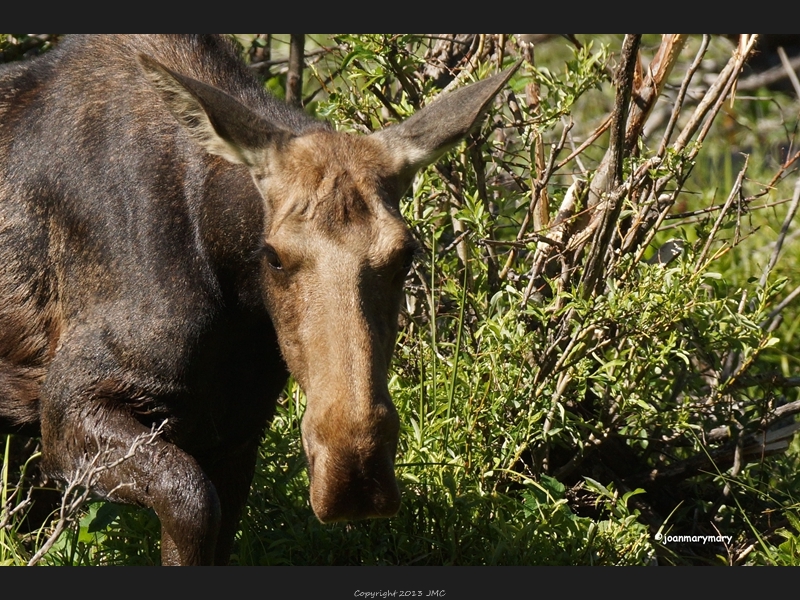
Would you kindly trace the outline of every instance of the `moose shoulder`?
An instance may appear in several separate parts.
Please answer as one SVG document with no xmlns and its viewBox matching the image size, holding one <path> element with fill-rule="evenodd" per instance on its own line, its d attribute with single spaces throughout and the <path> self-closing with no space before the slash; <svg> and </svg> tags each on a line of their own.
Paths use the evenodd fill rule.
<svg viewBox="0 0 800 600">
<path fill-rule="evenodd" d="M 401 501 L 393 470 L 400 423 L 387 389 L 387 371 L 393 350 L 403 284 L 415 246 L 397 207 L 414 174 L 463 138 L 511 75 L 511 70 L 443 96 L 405 122 L 365 137 L 343 134 L 266 94 L 225 38 L 213 36 L 94 36 L 68 38 L 46 56 L 0 69 L 0 430 L 42 437 L 44 470 L 62 480 L 101 454 L 111 467 L 98 474 L 94 491 L 112 500 L 153 508 L 161 521 L 163 564 L 226 563 L 253 475 L 257 446 L 290 371 L 308 396 L 301 434 L 310 472 L 312 508 L 321 521 L 391 516 Z M 160 435 L 129 451 L 156 426 Z"/>
</svg>

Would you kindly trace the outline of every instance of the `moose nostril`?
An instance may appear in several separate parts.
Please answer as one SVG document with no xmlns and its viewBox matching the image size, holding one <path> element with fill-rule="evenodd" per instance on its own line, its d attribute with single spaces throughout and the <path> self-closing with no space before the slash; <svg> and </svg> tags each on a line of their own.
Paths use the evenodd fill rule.
<svg viewBox="0 0 800 600">
<path fill-rule="evenodd" d="M 324 523 L 339 521 L 393 516 L 398 511 L 401 501 L 399 488 L 394 473 L 392 456 L 382 452 L 382 456 L 358 457 L 346 464 L 341 461 L 331 465 L 327 460 L 317 460 L 309 459 L 309 465 L 314 464 L 315 468 L 311 477 L 311 503 L 316 516 Z"/>
<path fill-rule="evenodd" d="M 340 521 L 393 517 L 398 512 L 401 502 L 400 494 L 396 485 L 387 490 L 382 490 L 378 493 L 370 494 L 346 492 L 341 494 L 337 497 L 328 497 L 318 498 L 316 502 L 312 493 L 312 508 L 319 520 L 323 523 L 330 523 Z"/>
</svg>

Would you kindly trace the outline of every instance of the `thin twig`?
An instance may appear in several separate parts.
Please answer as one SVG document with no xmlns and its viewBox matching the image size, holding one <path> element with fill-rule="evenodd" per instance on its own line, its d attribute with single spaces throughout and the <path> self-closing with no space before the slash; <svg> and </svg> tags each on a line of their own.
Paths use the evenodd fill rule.
<svg viewBox="0 0 800 600">
<path fill-rule="evenodd" d="M 612 121 L 612 115 L 609 115 L 595 130 L 592 134 L 569 155 L 563 160 L 556 164 L 556 170 L 559 170 L 583 152 L 587 148 L 593 144 L 611 125 Z"/>
<path fill-rule="evenodd" d="M 698 269 L 701 269 L 709 250 L 724 219 L 734 200 L 740 194 L 741 186 L 748 163 L 749 157 L 745 155 L 745 163 L 738 175 L 734 185 L 724 206 L 717 218 L 708 235 L 708 238 L 696 262 Z"/>
<path fill-rule="evenodd" d="M 111 448 L 99 451 L 87 461 L 87 463 L 78 468 L 68 482 L 62 497 L 62 502 L 59 512 L 59 519 L 53 531 L 45 542 L 28 562 L 28 566 L 35 566 L 52 547 L 71 522 L 77 512 L 89 498 L 100 474 L 118 466 L 132 457 L 140 447 L 152 444 L 158 439 L 169 421 L 165 420 L 157 427 L 153 427 L 149 432 L 138 435 L 133 441 L 124 455 L 114 460 L 110 460 Z M 113 493 L 118 487 L 108 493 Z"/>
<path fill-rule="evenodd" d="M 759 286 L 763 288 L 766 284 L 769 276 L 776 263 L 784 241 L 798 208 L 798 203 L 800 203 L 800 178 L 797 179 L 794 190 L 792 201 L 785 218 L 782 227 L 775 244 L 772 255 L 768 264 L 763 273 L 759 282 Z"/>
<path fill-rule="evenodd" d="M 798 98 L 800 98 L 800 81 L 799 81 L 792 64 L 789 60 L 783 47 L 778 47 L 777 52 L 781 60 L 783 68 L 784 68 Z"/>
<path fill-rule="evenodd" d="M 673 132 L 682 108 L 689 85 L 701 63 L 710 42 L 710 35 L 704 33 L 702 42 L 700 47 L 682 82 L 668 123 L 665 129 L 657 155 L 664 156 L 668 144 Z"/>
<path fill-rule="evenodd" d="M 712 117 L 707 120 L 709 124 L 721 106 L 720 100 L 724 101 L 725 96 L 732 87 L 734 81 L 740 72 L 743 65 L 755 44 L 757 36 L 753 35 L 749 38 L 743 52 L 737 47 L 733 55 L 711 86 L 705 93 L 690 119 L 681 132 L 673 147 L 678 153 L 684 149 L 697 131 L 703 121 L 710 112 Z M 699 141 L 705 136 L 698 136 Z"/>
<path fill-rule="evenodd" d="M 800 286 L 798 286 L 782 301 L 769 313 L 766 320 L 771 321 L 778 315 L 782 312 L 782 310 L 797 298 L 800 294 Z"/>
</svg>

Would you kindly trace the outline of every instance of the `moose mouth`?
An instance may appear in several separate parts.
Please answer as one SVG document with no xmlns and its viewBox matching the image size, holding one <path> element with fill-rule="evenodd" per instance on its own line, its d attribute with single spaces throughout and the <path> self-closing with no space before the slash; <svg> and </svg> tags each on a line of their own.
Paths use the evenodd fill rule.
<svg viewBox="0 0 800 600">
<path fill-rule="evenodd" d="M 364 452 L 362 444 L 350 444 L 347 448 L 315 445 L 307 440 L 307 436 L 303 436 L 309 468 L 311 506 L 318 519 L 323 523 L 374 518 L 391 517 L 398 512 L 401 501 L 400 490 L 394 473 L 394 459 L 397 442 L 396 436 L 380 444 L 368 444 L 370 450 Z"/>
<path fill-rule="evenodd" d="M 311 507 L 319 520 L 324 523 L 384 517 L 390 517 L 396 514 L 400 507 L 400 491 L 391 461 L 385 461 L 378 467 L 364 469 L 350 467 L 323 470 L 318 468 L 319 460 L 309 459 L 309 471 L 311 479 Z"/>
</svg>

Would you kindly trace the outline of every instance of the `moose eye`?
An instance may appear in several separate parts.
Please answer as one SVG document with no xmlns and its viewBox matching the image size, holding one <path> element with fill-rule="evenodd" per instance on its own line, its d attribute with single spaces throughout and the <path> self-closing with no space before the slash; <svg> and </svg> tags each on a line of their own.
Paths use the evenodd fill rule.
<svg viewBox="0 0 800 600">
<path fill-rule="evenodd" d="M 401 260 L 398 262 L 399 268 L 397 272 L 397 276 L 405 279 L 412 267 L 415 259 L 418 253 L 417 245 L 406 247 L 401 256 Z"/>
<path fill-rule="evenodd" d="M 275 270 L 279 271 L 283 270 L 283 265 L 275 249 L 270 244 L 266 244 L 263 248 L 262 253 L 270 267 Z"/>
<path fill-rule="evenodd" d="M 412 267 L 416 254 L 414 251 L 409 251 L 404 258 L 402 264 L 401 268 L 401 272 L 405 275 L 409 273 Z"/>
</svg>

